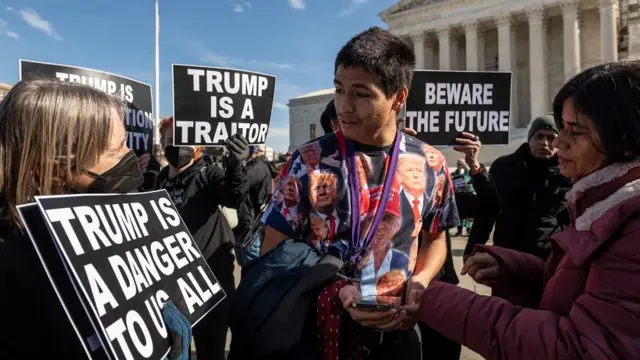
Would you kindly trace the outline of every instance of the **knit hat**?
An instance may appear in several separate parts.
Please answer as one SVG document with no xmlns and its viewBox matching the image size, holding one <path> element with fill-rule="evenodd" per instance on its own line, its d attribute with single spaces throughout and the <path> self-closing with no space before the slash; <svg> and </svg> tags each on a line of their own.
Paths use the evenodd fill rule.
<svg viewBox="0 0 640 360">
<path fill-rule="evenodd" d="M 549 113 L 538 117 L 531 123 L 527 138 L 528 142 L 539 130 L 551 130 L 557 133 L 559 133 L 553 114 Z"/>
</svg>

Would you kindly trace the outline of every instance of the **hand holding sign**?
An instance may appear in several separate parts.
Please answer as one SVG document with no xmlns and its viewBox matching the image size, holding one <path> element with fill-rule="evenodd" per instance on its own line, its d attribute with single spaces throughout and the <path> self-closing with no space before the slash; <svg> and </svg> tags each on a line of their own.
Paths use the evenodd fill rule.
<svg viewBox="0 0 640 360">
<path fill-rule="evenodd" d="M 172 301 L 168 301 L 163 308 L 163 318 L 170 333 L 171 347 L 168 356 L 168 360 L 189 360 L 190 344 L 192 335 L 191 324 L 187 318 L 180 312 Z"/>
<path fill-rule="evenodd" d="M 240 134 L 236 134 L 229 138 L 226 144 L 226 147 L 228 151 L 228 154 L 226 158 L 226 164 L 228 168 L 234 169 L 238 168 L 249 155 L 249 148 L 247 140 Z"/>
<path fill-rule="evenodd" d="M 240 132 L 252 145 L 262 144 L 266 141 L 274 98 L 276 78 L 273 76 L 240 70 L 173 64 L 174 118 L 174 146 L 222 146 L 229 137 Z"/>
<path fill-rule="evenodd" d="M 478 137 L 471 133 L 463 132 L 461 137 L 456 138 L 456 142 L 461 145 L 454 146 L 453 149 L 457 151 L 465 154 L 465 161 L 470 168 L 472 172 L 480 168 L 480 165 L 477 159 L 480 151 L 481 143 Z"/>
<path fill-rule="evenodd" d="M 433 146 L 449 145 L 456 134 L 464 131 L 477 133 L 481 135 L 485 144 L 508 144 L 511 112 L 511 73 L 505 72 L 436 71 L 432 70 L 415 70 L 406 105 L 406 113 L 405 126 L 416 131 L 419 139 Z"/>
<path fill-rule="evenodd" d="M 175 345 L 175 340 L 181 337 L 184 343 L 190 334 L 183 332 L 186 322 L 194 325 L 224 298 L 225 294 L 196 245 L 165 190 L 127 195 L 81 195 L 37 197 L 36 201 L 49 229 L 69 276 L 66 280 L 72 283 L 78 294 L 61 294 L 62 302 L 80 299 L 104 349 L 111 358 L 130 360 L 138 359 L 161 360 L 171 348 L 178 346 L 184 350 L 186 343 Z M 176 327 L 164 322 L 166 302 L 171 298 L 187 320 L 174 317 Z M 44 263 L 60 259 L 43 259 Z"/>
</svg>

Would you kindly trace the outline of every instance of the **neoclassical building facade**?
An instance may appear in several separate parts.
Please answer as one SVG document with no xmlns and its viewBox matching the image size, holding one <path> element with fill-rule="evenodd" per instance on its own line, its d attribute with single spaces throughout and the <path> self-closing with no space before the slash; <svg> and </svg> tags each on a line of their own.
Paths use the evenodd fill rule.
<svg viewBox="0 0 640 360">
<path fill-rule="evenodd" d="M 612 61 L 628 56 L 629 15 L 637 10 L 637 1 L 619 0 L 402 0 L 380 14 L 381 19 L 387 24 L 390 31 L 407 39 L 412 43 L 416 54 L 417 68 L 425 69 L 487 71 L 513 71 L 512 96 L 512 125 L 514 129 L 527 127 L 532 118 L 550 111 L 553 97 L 566 80 L 583 69 L 604 62 Z"/>
</svg>

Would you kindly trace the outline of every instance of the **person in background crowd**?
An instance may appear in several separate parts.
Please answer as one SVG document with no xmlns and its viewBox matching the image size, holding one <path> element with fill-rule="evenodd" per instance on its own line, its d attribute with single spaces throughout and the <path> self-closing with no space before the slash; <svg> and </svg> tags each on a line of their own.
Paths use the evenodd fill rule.
<svg viewBox="0 0 640 360">
<path fill-rule="evenodd" d="M 260 244 L 256 242 L 251 248 L 244 248 L 245 239 L 255 220 L 259 218 L 271 197 L 273 190 L 273 185 L 272 180 L 277 176 L 277 170 L 266 158 L 264 145 L 250 146 L 250 152 L 249 159 L 246 164 L 247 177 L 248 195 L 238 210 L 238 226 L 234 229 L 234 233 L 236 242 L 235 251 L 238 264 L 241 266 L 260 255 Z"/>
<path fill-rule="evenodd" d="M 165 147 L 164 153 L 169 165 L 159 173 L 157 188 L 167 190 L 181 216 L 214 274 L 228 296 L 234 291 L 235 286 L 234 277 L 233 232 L 228 222 L 220 211 L 219 205 L 238 210 L 248 193 L 247 173 L 243 164 L 249 152 L 248 142 L 240 135 L 234 135 L 228 140 L 226 147 L 228 154 L 225 159 L 225 171 L 213 164 L 201 147 L 173 147 L 173 118 L 169 117 L 162 120 L 159 125 L 162 143 Z M 196 345 L 197 356 L 199 360 L 225 359 L 225 350 L 227 334 L 229 301 L 228 297 L 206 317 L 195 326 L 193 332 Z"/>
<path fill-rule="evenodd" d="M 340 129 L 340 124 L 336 112 L 335 103 L 333 99 L 326 105 L 325 109 L 321 115 L 321 125 L 323 129 L 325 134 L 328 134 L 332 132 Z"/>
<path fill-rule="evenodd" d="M 145 153 L 138 157 L 139 161 L 139 165 L 142 172 L 144 180 L 143 185 L 140 190 L 143 191 L 155 189 L 155 184 L 156 186 L 158 176 L 162 167 L 161 163 L 156 159 L 156 157 L 149 153 Z"/>
<path fill-rule="evenodd" d="M 640 60 L 599 65 L 584 71 L 567 82 L 558 92 L 553 102 L 554 118 L 561 132 L 554 140 L 562 174 L 575 182 L 567 197 L 567 206 L 571 215 L 571 224 L 560 233 L 554 235 L 551 255 L 545 262 L 533 255 L 496 246 L 478 246 L 462 269 L 476 281 L 502 291 L 511 302 L 501 298 L 481 296 L 468 290 L 435 281 L 422 294 L 419 309 L 419 318 L 446 336 L 461 343 L 490 360 L 512 359 L 529 360 L 640 359 L 640 206 L 640 102 Z"/>
<path fill-rule="evenodd" d="M 470 255 L 476 244 L 485 244 L 494 226 L 493 241 L 495 245 L 535 255 L 545 260 L 550 251 L 550 236 L 560 231 L 568 222 L 564 205 L 565 194 L 571 189 L 570 180 L 561 174 L 558 165 L 557 149 L 552 145 L 559 132 L 551 114 L 538 117 L 532 122 L 528 135 L 528 142 L 523 144 L 512 154 L 501 157 L 495 160 L 490 169 L 491 176 L 497 185 L 501 201 L 502 210 L 499 215 L 493 218 L 485 216 L 474 221 L 464 255 L 465 260 Z"/>
<path fill-rule="evenodd" d="M 283 196 L 274 197 L 263 219 L 266 229 L 262 249 L 263 255 L 289 238 L 305 242 L 345 260 L 344 275 L 350 279 L 333 283 L 319 294 L 317 313 L 318 330 L 321 341 L 320 347 L 326 358 L 361 358 L 368 352 L 372 358 L 420 358 L 416 334 L 412 330 L 417 322 L 402 309 L 406 304 L 416 304 L 417 296 L 439 272 L 446 256 L 446 244 L 444 232 L 459 223 L 446 162 L 442 154 L 415 138 L 397 131 L 396 118 L 406 100 L 415 62 L 413 50 L 404 40 L 381 28 L 372 28 L 351 39 L 340 51 L 335 62 L 335 105 L 341 129 L 306 144 L 303 150 L 294 152 L 287 175 L 281 180 L 276 193 L 290 192 L 287 187 L 293 187 L 295 203 L 285 205 Z M 392 310 L 370 311 L 353 308 L 362 298 L 381 304 L 393 304 Z M 325 228 L 319 232 L 311 228 L 311 218 L 317 216 Z M 422 248 L 418 246 L 418 235 L 423 232 Z M 348 166 L 352 168 L 349 179 L 344 169 Z M 313 245 L 312 236 L 325 238 L 319 239 Z M 358 201 L 360 206 L 350 206 Z"/>
<path fill-rule="evenodd" d="M 473 134 L 464 132 L 461 138 L 456 138 L 457 144 L 453 149 L 465 154 L 464 162 L 470 176 L 470 186 L 475 188 L 474 192 L 464 191 L 454 191 L 456 204 L 460 218 L 471 218 L 485 216 L 496 216 L 500 211 L 500 201 L 495 184 L 485 167 L 477 161 L 481 146 L 479 138 Z M 418 323 L 421 332 L 422 354 L 422 359 L 459 360 L 461 352 L 461 345 L 457 342 L 451 340 L 422 322 Z M 451 238 L 450 234 L 446 231 L 447 249 L 447 256 L 438 280 L 447 283 L 455 285 L 459 284 L 453 261 Z M 413 135 L 418 135 L 414 130 L 405 127 L 404 132 Z"/>
<path fill-rule="evenodd" d="M 15 85 L 0 104 L 0 354 L 0 359 L 79 359 L 87 357 L 32 245 L 17 211 L 17 206 L 33 202 L 36 196 L 84 193 L 123 193 L 136 192 L 143 182 L 138 160 L 133 151 L 127 148 L 123 121 L 125 108 L 123 102 L 100 91 L 84 85 L 53 80 L 27 80 Z M 179 342 L 171 352 L 171 359 L 175 359 L 183 342 L 190 339 L 181 339 L 172 331 L 170 338 Z M 165 315 L 177 316 L 175 306 L 171 312 L 165 311 Z"/>
<path fill-rule="evenodd" d="M 456 164 L 456 169 L 452 175 L 452 179 L 454 186 L 454 190 L 456 193 L 469 192 L 474 192 L 474 190 L 471 178 L 469 171 L 469 165 L 465 161 L 465 159 L 459 159 Z M 468 236 L 469 231 L 471 228 L 473 223 L 473 219 L 467 218 L 462 218 L 459 226 L 457 227 L 457 231 L 453 236 Z"/>
</svg>

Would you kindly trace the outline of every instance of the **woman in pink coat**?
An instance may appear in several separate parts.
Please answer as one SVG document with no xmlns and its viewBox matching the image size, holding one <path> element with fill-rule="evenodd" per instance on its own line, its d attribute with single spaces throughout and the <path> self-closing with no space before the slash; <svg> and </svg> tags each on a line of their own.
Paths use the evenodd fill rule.
<svg viewBox="0 0 640 360">
<path fill-rule="evenodd" d="M 475 281 L 510 295 L 509 301 L 500 298 L 483 296 L 449 284 L 433 281 L 423 293 L 418 311 L 421 320 L 437 331 L 490 359 L 537 360 L 612 359 L 640 359 L 640 61 L 626 61 L 596 66 L 583 72 L 572 79 L 558 92 L 553 103 L 554 115 L 561 131 L 554 143 L 558 153 L 562 174 L 572 179 L 575 184 L 567 196 L 567 206 L 571 215 L 571 224 L 565 231 L 553 236 L 552 252 L 546 263 L 533 256 L 498 247 L 478 246 L 463 268 Z"/>
</svg>

